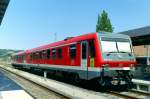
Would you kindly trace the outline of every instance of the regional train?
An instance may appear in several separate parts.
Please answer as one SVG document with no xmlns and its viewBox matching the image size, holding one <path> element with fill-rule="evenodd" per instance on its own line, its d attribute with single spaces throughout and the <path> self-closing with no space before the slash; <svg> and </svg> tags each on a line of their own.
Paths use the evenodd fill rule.
<svg viewBox="0 0 150 99">
<path fill-rule="evenodd" d="M 98 33 L 90 33 L 75 37 L 69 37 L 61 41 L 45 45 L 35 48 L 20 52 L 16 53 L 12 55 L 12 65 L 15 67 L 20 68 L 37 69 L 41 69 L 41 70 L 50 72 L 54 74 L 60 73 L 66 77 L 64 78 L 70 77 L 74 79 L 77 82 L 81 80 L 96 80 L 101 86 L 122 85 L 127 84 L 131 84 L 132 76 L 130 72 L 133 70 L 136 63 L 133 51 L 130 37 L 126 35 L 114 33 L 108 33 L 100 32 Z"/>
</svg>

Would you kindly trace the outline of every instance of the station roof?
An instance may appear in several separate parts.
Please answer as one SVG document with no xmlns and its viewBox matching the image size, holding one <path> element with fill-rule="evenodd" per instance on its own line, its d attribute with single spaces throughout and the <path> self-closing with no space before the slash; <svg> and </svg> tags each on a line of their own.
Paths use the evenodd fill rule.
<svg viewBox="0 0 150 99">
<path fill-rule="evenodd" d="M 1 26 L 2 20 L 3 18 L 5 13 L 10 0 L 0 0 L 0 24 Z"/>
<path fill-rule="evenodd" d="M 125 34 L 130 36 L 132 40 L 133 45 L 136 45 L 134 46 L 139 45 L 145 45 L 150 44 L 150 26 L 146 26 L 148 27 L 137 28 L 139 29 L 134 29 L 122 32 L 119 33 L 124 34 Z"/>
</svg>

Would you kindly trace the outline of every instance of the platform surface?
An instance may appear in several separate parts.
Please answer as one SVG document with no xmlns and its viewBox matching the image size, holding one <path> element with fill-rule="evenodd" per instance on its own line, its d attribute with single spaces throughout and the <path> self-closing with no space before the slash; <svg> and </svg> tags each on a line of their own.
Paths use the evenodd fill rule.
<svg viewBox="0 0 150 99">
<path fill-rule="evenodd" d="M 34 99 L 26 92 L 18 85 L 13 81 L 4 75 L 2 71 L 0 69 L 0 99 Z"/>
</svg>

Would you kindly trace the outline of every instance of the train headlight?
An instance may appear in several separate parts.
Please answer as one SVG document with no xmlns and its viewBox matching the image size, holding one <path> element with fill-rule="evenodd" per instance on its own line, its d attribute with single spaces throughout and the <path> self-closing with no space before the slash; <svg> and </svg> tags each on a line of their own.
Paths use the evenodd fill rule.
<svg viewBox="0 0 150 99">
<path fill-rule="evenodd" d="M 104 71 L 109 71 L 109 64 L 106 64 L 104 65 L 103 66 Z"/>
<path fill-rule="evenodd" d="M 135 70 L 134 64 L 130 64 L 130 68 L 132 71 L 136 71 Z"/>
</svg>

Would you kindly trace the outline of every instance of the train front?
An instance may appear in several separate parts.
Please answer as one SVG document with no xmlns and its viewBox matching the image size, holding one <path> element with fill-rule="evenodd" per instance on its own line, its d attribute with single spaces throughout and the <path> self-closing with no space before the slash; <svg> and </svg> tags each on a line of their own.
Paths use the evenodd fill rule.
<svg viewBox="0 0 150 99">
<path fill-rule="evenodd" d="M 127 85 L 131 86 L 132 84 L 132 76 L 131 71 L 133 70 L 134 72 L 134 67 L 136 63 L 135 58 L 133 52 L 131 40 L 127 35 L 107 33 L 108 34 L 97 34 L 99 35 L 99 39 L 102 56 L 102 62 L 101 79 L 98 81 L 103 85 Z"/>
</svg>

